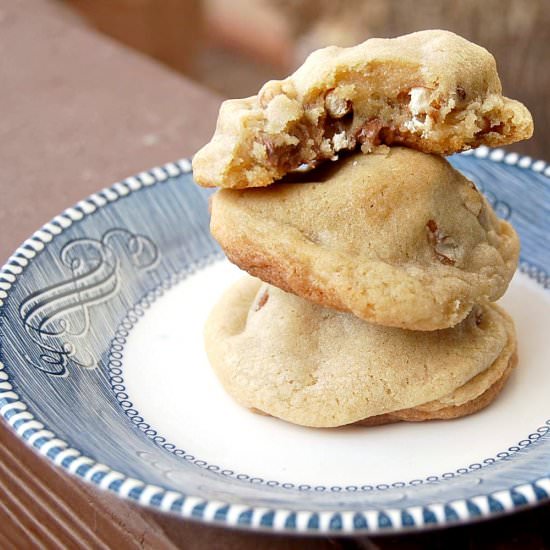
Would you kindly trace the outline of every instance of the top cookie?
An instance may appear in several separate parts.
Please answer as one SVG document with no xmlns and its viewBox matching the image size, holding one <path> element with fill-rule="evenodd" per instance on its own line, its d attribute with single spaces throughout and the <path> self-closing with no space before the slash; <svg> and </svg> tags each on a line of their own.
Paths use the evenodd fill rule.
<svg viewBox="0 0 550 550">
<path fill-rule="evenodd" d="M 351 48 L 328 47 L 314 52 L 296 72 L 284 80 L 267 82 L 255 97 L 225 101 L 221 107 L 215 133 L 211 141 L 196 154 L 193 160 L 194 177 L 199 184 L 206 187 L 246 188 L 266 186 L 304 164 L 313 166 L 326 159 L 335 159 L 339 151 L 360 148 L 368 153 L 374 145 L 400 143 L 427 153 L 450 154 L 481 145 L 498 146 L 529 138 L 534 130 L 531 116 L 525 105 L 502 96 L 494 57 L 486 50 L 448 31 L 428 30 L 390 39 L 372 39 Z"/>
</svg>

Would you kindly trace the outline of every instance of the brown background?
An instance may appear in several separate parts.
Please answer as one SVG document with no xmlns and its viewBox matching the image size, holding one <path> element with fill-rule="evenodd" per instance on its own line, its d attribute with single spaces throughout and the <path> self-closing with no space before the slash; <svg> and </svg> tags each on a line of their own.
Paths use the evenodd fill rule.
<svg viewBox="0 0 550 550">
<path fill-rule="evenodd" d="M 528 142 L 513 145 L 512 149 L 541 158 L 547 158 L 550 138 L 550 103 L 547 98 L 550 85 L 550 7 L 548 0 L 471 0 L 449 1 L 414 0 L 162 0 L 66 0 L 85 18 L 103 32 L 150 55 L 200 82 L 225 97 L 241 97 L 254 94 L 265 80 L 284 77 L 299 65 L 307 53 L 317 48 L 331 44 L 346 46 L 355 44 L 373 36 L 394 36 L 427 28 L 442 28 L 454 31 L 484 46 L 495 55 L 505 94 L 522 101 L 530 108 L 536 121 L 534 138 Z"/>
<path fill-rule="evenodd" d="M 2 108 L 0 127 L 0 263 L 31 232 L 66 207 L 99 188 L 128 175 L 192 153 L 210 136 L 221 97 L 142 55 L 88 29 L 63 3 L 50 0 L 0 0 L 0 104 Z M 424 534 L 385 538 L 323 539 L 297 539 L 221 530 L 149 511 L 83 484 L 33 453 L 0 421 L 0 548 L 102 548 L 203 549 L 230 548 L 303 549 L 378 548 L 550 548 L 549 505 L 499 520 Z M 207 67 L 227 65 L 219 60 L 241 59 L 234 51 L 222 57 L 216 44 L 202 58 Z M 266 64 L 245 60 L 239 70 L 249 76 L 254 66 Z M 277 56 L 265 51 L 261 56 L 277 66 Z M 290 47 L 282 56 L 287 62 L 296 53 Z M 134 4 L 145 6 L 148 0 L 140 0 Z M 213 28 L 223 28 L 215 20 Z M 183 71 L 194 71 L 184 64 Z"/>
</svg>

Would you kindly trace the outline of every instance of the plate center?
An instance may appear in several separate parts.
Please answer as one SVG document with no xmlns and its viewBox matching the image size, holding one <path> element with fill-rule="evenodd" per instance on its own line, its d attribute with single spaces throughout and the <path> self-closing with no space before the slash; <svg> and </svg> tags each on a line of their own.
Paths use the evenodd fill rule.
<svg viewBox="0 0 550 550">
<path fill-rule="evenodd" d="M 241 475 L 243 479 L 258 478 L 297 485 L 352 487 L 377 486 L 460 472 L 508 450 L 524 440 L 550 417 L 546 394 L 550 381 L 550 371 L 545 364 L 546 331 L 550 323 L 550 300 L 542 288 L 523 274 L 516 275 L 502 303 L 515 319 L 519 345 L 519 365 L 498 399 L 484 411 L 458 420 L 420 423 L 404 423 L 368 428 L 311 429 L 292 425 L 274 418 L 256 415 L 239 406 L 225 393 L 209 365 L 203 346 L 203 326 L 210 311 L 224 290 L 243 274 L 226 261 L 219 261 L 188 277 L 169 290 L 153 304 L 130 332 L 123 354 L 122 376 L 132 406 L 154 430 L 177 448 L 200 461 Z"/>
</svg>

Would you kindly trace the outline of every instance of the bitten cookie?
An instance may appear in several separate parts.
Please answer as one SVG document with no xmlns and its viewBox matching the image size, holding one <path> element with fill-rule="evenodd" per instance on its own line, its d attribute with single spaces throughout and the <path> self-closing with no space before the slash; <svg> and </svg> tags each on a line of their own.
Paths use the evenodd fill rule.
<svg viewBox="0 0 550 550">
<path fill-rule="evenodd" d="M 453 326 L 466 317 L 475 304 L 496 300 L 504 293 L 516 268 L 519 251 L 519 240 L 511 225 L 497 218 L 475 186 L 442 158 L 401 147 L 384 148 L 368 155 L 356 154 L 306 174 L 293 183 L 279 183 L 264 189 L 220 190 L 213 196 L 211 207 L 211 231 L 231 261 L 260 279 L 324 306 L 351 312 L 365 320 L 379 324 L 416 330 L 434 330 Z"/>
<path fill-rule="evenodd" d="M 533 131 L 532 117 L 524 105 L 503 96 L 494 58 L 488 51 L 448 31 L 429 30 L 391 39 L 371 39 L 352 48 L 329 47 L 314 52 L 296 72 L 284 80 L 267 82 L 255 97 L 225 101 L 220 110 L 216 130 L 212 140 L 196 154 L 193 160 L 194 178 L 203 186 L 237 188 L 266 186 L 304 164 L 313 166 L 326 159 L 335 159 L 340 151 L 360 148 L 368 153 L 374 145 L 401 143 L 427 153 L 449 154 L 481 145 L 498 146 L 529 138 Z"/>
<path fill-rule="evenodd" d="M 516 342 L 512 320 L 501 308 L 493 304 L 478 307 L 460 324 L 452 329 L 430 332 L 415 332 L 373 325 L 348 314 L 321 307 L 247 276 L 228 290 L 214 309 L 205 327 L 206 350 L 213 368 L 228 393 L 243 406 L 301 425 L 316 427 L 334 427 L 362 421 L 376 423 L 400 420 L 421 420 L 462 416 L 474 412 L 494 399 L 515 363 Z"/>
</svg>

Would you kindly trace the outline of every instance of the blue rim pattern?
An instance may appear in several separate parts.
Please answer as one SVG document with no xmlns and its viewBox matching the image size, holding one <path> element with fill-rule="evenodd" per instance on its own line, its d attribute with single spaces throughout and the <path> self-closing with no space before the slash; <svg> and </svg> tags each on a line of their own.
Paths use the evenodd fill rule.
<svg viewBox="0 0 550 550">
<path fill-rule="evenodd" d="M 402 508 L 382 506 L 361 510 L 294 511 L 290 509 L 255 506 L 219 500 L 208 500 L 202 497 L 169 490 L 126 475 L 81 453 L 37 418 L 19 397 L 16 383 L 3 365 L 0 346 L 0 413 L 16 433 L 29 445 L 67 471 L 101 487 L 144 505 L 179 514 L 184 517 L 219 524 L 274 531 L 341 534 L 355 532 L 391 532 L 458 523 L 496 515 L 548 500 L 550 496 L 550 477 L 546 474 L 531 481 L 506 489 L 448 502 L 441 499 L 429 505 Z M 39 253 L 53 240 L 67 229 L 108 204 L 128 196 L 142 188 L 162 183 L 191 171 L 190 161 L 185 159 L 129 178 L 89 197 L 47 223 L 17 250 L 0 272 L 0 322 L 12 288 L 21 274 Z M 480 159 L 487 158 L 492 161 L 550 176 L 550 165 L 511 153 L 483 148 L 468 153 Z M 550 277 L 540 265 L 523 261 L 519 267 L 545 288 L 550 288 Z"/>
<path fill-rule="evenodd" d="M 124 382 L 122 357 L 128 333 L 133 329 L 148 308 L 168 290 L 193 274 L 195 270 L 185 270 L 164 282 L 141 299 L 129 311 L 115 332 L 115 336 L 111 344 L 107 366 L 112 389 L 119 404 L 131 421 L 149 438 L 165 450 L 199 467 L 218 472 L 225 476 L 243 481 L 266 485 L 272 487 L 278 486 L 287 489 L 296 489 L 300 491 L 323 492 L 363 492 L 368 493 L 375 490 L 384 491 L 391 488 L 400 488 L 445 480 L 479 470 L 496 462 L 507 458 L 536 442 L 550 431 L 550 418 L 543 425 L 509 448 L 479 462 L 437 475 L 430 475 L 422 479 L 414 479 L 407 481 L 397 481 L 372 485 L 325 486 L 321 485 L 297 484 L 270 479 L 266 479 L 224 468 L 201 459 L 170 442 L 146 421 L 130 399 Z M 200 267 L 204 267 L 224 257 L 217 252 L 202 261 Z M 525 266 L 520 270 L 533 278 Z"/>
</svg>

